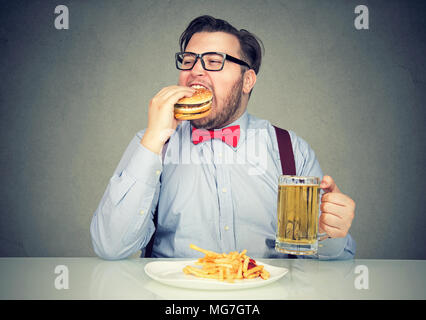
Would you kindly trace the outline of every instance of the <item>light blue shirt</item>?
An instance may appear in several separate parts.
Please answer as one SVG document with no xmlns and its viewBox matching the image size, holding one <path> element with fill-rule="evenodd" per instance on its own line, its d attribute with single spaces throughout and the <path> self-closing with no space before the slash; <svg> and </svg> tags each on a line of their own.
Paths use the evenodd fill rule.
<svg viewBox="0 0 426 320">
<path fill-rule="evenodd" d="M 277 202 L 278 178 L 282 171 L 275 130 L 269 121 L 254 117 L 246 112 L 231 125 L 240 125 L 240 138 L 235 149 L 217 138 L 194 145 L 191 141 L 191 125 L 189 121 L 182 122 L 170 138 L 166 153 L 161 156 L 150 151 L 140 144 L 144 130 L 136 134 L 121 159 L 93 216 L 90 228 L 94 249 L 97 255 L 105 259 L 120 259 L 125 258 L 145 248 L 156 230 L 152 256 L 157 257 L 199 257 L 200 253 L 188 248 L 191 243 L 203 248 L 218 252 L 240 251 L 247 249 L 247 254 L 256 258 L 286 258 L 286 254 L 276 252 L 274 248 L 277 223 Z M 289 130 L 294 154 L 297 175 L 322 177 L 323 173 L 313 151 L 307 143 L 293 132 Z M 321 242 L 318 252 L 319 259 L 351 259 L 355 253 L 355 242 L 349 234 L 343 238 L 328 239 Z M 155 225 L 154 214 L 158 205 L 158 211 Z"/>
</svg>

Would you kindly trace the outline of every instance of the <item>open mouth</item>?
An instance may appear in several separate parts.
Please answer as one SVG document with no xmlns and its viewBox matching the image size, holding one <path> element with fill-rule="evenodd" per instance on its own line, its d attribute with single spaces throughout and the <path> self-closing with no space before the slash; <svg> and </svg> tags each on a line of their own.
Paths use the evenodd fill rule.
<svg viewBox="0 0 426 320">
<path fill-rule="evenodd" d="M 211 89 L 206 86 L 199 84 L 194 84 L 189 86 L 192 88 L 197 89 L 203 89 L 201 88 L 207 89 L 211 91 Z"/>
</svg>

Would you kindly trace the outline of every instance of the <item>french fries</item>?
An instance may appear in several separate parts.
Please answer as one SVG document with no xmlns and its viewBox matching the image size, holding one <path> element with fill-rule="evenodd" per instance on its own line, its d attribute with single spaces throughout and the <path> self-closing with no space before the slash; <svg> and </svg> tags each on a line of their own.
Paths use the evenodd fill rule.
<svg viewBox="0 0 426 320">
<path fill-rule="evenodd" d="M 242 252 L 231 252 L 227 254 L 223 253 L 221 254 L 200 248 L 194 244 L 190 244 L 190 248 L 205 254 L 204 258 L 199 258 L 195 265 L 202 267 L 187 266 L 183 268 L 183 272 L 186 274 L 202 278 L 214 279 L 233 283 L 236 280 L 261 278 L 265 280 L 270 277 L 269 271 L 265 270 L 263 265 L 257 265 L 255 260 L 246 255 L 247 250 L 243 250 Z"/>
</svg>

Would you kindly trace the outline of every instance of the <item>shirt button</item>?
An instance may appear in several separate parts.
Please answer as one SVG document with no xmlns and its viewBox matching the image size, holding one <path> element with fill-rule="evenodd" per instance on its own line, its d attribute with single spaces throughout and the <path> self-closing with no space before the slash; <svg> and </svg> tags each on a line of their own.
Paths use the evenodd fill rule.
<svg viewBox="0 0 426 320">
<path fill-rule="evenodd" d="M 219 158 L 223 157 L 222 156 L 222 152 L 219 152 L 218 155 Z"/>
<path fill-rule="evenodd" d="M 140 210 L 140 215 L 142 215 L 146 212 L 144 210 Z"/>
<path fill-rule="evenodd" d="M 227 192 L 227 189 L 226 188 L 222 188 L 222 192 L 225 193 Z"/>
<path fill-rule="evenodd" d="M 159 171 L 158 169 L 156 172 L 156 175 L 160 175 L 161 173 L 160 169 Z"/>
<path fill-rule="evenodd" d="M 229 226 L 225 226 L 224 228 L 226 232 L 227 231 L 229 230 Z"/>
</svg>

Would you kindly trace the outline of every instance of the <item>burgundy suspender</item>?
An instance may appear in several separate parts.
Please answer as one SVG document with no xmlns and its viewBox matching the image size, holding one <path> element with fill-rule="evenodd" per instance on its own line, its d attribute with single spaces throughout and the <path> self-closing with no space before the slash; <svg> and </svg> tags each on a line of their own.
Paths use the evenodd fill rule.
<svg viewBox="0 0 426 320">
<path fill-rule="evenodd" d="M 289 133 L 286 130 L 273 126 L 275 130 L 277 138 L 278 145 L 282 170 L 282 175 L 296 175 L 296 171 L 293 150 Z"/>
<path fill-rule="evenodd" d="M 279 151 L 282 170 L 282 175 L 296 175 L 295 163 L 291 140 L 289 133 L 285 130 L 274 126 L 275 131 L 276 133 Z M 298 257 L 289 253 L 287 256 L 288 259 L 295 259 Z"/>
</svg>

